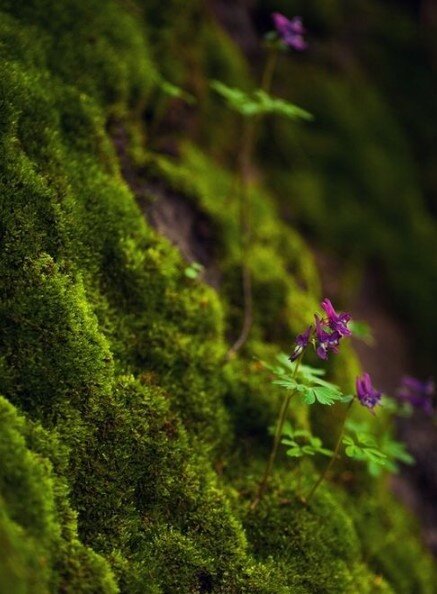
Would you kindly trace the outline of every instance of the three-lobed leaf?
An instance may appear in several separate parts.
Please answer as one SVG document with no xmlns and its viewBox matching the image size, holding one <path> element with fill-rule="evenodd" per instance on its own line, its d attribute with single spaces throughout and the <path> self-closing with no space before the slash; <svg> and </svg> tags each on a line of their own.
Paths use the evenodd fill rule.
<svg viewBox="0 0 437 594">
<path fill-rule="evenodd" d="M 285 353 L 281 353 L 277 357 L 279 365 L 265 365 L 276 377 L 273 383 L 293 392 L 300 394 L 304 403 L 311 405 L 317 402 L 323 405 L 331 405 L 337 401 L 347 401 L 354 397 L 344 396 L 336 385 L 323 379 L 324 370 L 314 368 L 307 365 L 299 365 L 295 362 L 291 362 Z"/>
<path fill-rule="evenodd" d="M 356 441 L 350 436 L 344 436 L 342 441 L 345 446 L 345 452 L 348 457 L 361 461 L 371 463 L 378 466 L 384 466 L 386 463 L 386 455 L 378 449 L 376 442 L 373 437 L 365 434 L 361 434 L 356 436 Z"/>
</svg>

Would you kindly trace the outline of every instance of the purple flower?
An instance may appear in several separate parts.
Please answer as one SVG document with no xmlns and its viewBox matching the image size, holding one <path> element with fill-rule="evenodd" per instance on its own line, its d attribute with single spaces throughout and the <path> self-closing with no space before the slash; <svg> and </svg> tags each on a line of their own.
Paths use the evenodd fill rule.
<svg viewBox="0 0 437 594">
<path fill-rule="evenodd" d="M 310 325 L 305 332 L 297 336 L 295 343 L 296 345 L 294 350 L 292 354 L 289 358 L 290 361 L 295 361 L 301 354 L 305 349 L 309 343 L 310 337 L 313 331 L 313 327 Z"/>
<path fill-rule="evenodd" d="M 347 325 L 351 318 L 351 315 L 347 313 L 343 313 L 337 314 L 330 300 L 325 298 L 321 305 L 327 316 L 327 322 L 330 328 L 341 336 L 349 336 L 353 333 L 351 331 L 347 326 Z"/>
<path fill-rule="evenodd" d="M 414 408 L 421 409 L 427 414 L 431 415 L 433 411 L 432 400 L 435 390 L 434 384 L 432 380 L 429 380 L 424 382 L 410 376 L 405 376 L 402 380 L 400 388 L 397 393 L 399 398 L 411 404 Z"/>
<path fill-rule="evenodd" d="M 338 353 L 338 347 L 341 336 L 339 332 L 335 331 L 331 332 L 327 332 L 323 320 L 316 315 L 315 314 L 315 318 L 316 348 L 316 352 L 319 358 L 326 360 L 328 357 L 328 353 L 331 349 L 334 353 Z"/>
<path fill-rule="evenodd" d="M 328 298 L 320 304 L 327 316 L 322 318 L 315 314 L 315 324 L 308 326 L 305 332 L 297 336 L 293 353 L 290 355 L 289 360 L 294 361 L 300 356 L 307 347 L 310 342 L 314 345 L 318 357 L 326 361 L 330 351 L 337 353 L 340 340 L 345 336 L 351 335 L 351 331 L 348 329 L 347 325 L 351 318 L 350 314 L 344 313 L 337 314 Z"/>
<path fill-rule="evenodd" d="M 359 400 L 362 405 L 368 408 L 372 411 L 375 406 L 379 404 L 382 396 L 381 392 L 380 392 L 373 387 L 369 373 L 363 373 L 361 377 L 357 377 L 356 382 L 356 389 L 357 395 Z"/>
<path fill-rule="evenodd" d="M 303 26 L 301 17 L 297 16 L 290 20 L 279 12 L 272 13 L 272 17 L 276 30 L 284 44 L 298 51 L 302 51 L 306 49 L 308 45 L 304 39 L 304 35 L 306 31 Z"/>
</svg>

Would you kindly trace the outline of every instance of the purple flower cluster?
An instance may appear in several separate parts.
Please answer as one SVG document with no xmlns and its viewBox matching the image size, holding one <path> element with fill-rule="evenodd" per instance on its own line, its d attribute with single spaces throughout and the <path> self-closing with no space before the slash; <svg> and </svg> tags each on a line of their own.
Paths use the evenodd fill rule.
<svg viewBox="0 0 437 594">
<path fill-rule="evenodd" d="M 433 381 L 429 380 L 424 382 L 410 376 L 405 376 L 402 380 L 401 386 L 396 394 L 400 400 L 408 403 L 414 407 L 414 408 L 423 410 L 428 415 L 432 415 L 433 411 L 432 399 L 435 392 L 435 387 Z"/>
<path fill-rule="evenodd" d="M 356 382 L 356 390 L 357 396 L 360 402 L 363 406 L 368 408 L 372 411 L 380 402 L 382 397 L 382 393 L 374 388 L 369 374 L 364 372 L 361 376 L 357 377 Z"/>
<path fill-rule="evenodd" d="M 296 360 L 304 351 L 310 342 L 313 343 L 318 357 L 324 360 L 326 360 L 330 351 L 337 353 L 339 344 L 341 339 L 346 336 L 350 336 L 351 332 L 347 325 L 351 318 L 350 314 L 344 313 L 337 313 L 329 299 L 326 299 L 320 304 L 325 313 L 324 317 L 315 316 L 315 321 L 314 325 L 310 325 L 305 332 L 301 334 L 296 338 L 294 351 L 290 357 L 291 362 Z"/>
<path fill-rule="evenodd" d="M 306 49 L 308 45 L 304 38 L 306 31 L 303 25 L 301 17 L 297 16 L 290 20 L 280 13 L 276 12 L 271 14 L 277 32 L 283 44 L 292 48 L 297 51 L 302 51 Z"/>
<path fill-rule="evenodd" d="M 337 313 L 329 299 L 325 299 L 320 303 L 325 315 L 321 316 L 316 314 L 314 324 L 309 326 L 303 333 L 297 336 L 294 349 L 288 360 L 295 361 L 302 355 L 310 343 L 314 346 L 317 355 L 320 359 L 327 360 L 329 352 L 337 353 L 341 339 L 352 335 L 352 333 L 348 326 L 352 316 L 348 313 Z M 436 391 L 432 380 L 424 381 L 408 376 L 403 378 L 401 386 L 397 393 L 398 399 L 409 404 L 415 408 L 422 410 L 430 416 L 433 412 L 433 396 Z M 361 405 L 373 412 L 374 408 L 381 403 L 382 393 L 373 386 L 369 373 L 364 373 L 356 379 L 356 395 Z"/>
</svg>

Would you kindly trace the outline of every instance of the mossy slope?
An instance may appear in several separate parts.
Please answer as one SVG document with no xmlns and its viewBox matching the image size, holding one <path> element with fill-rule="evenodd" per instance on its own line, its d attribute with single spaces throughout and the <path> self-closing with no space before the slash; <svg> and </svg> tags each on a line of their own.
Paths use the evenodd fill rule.
<svg viewBox="0 0 437 594">
<path fill-rule="evenodd" d="M 0 588 L 9 594 L 57 592 L 92 593 L 308 593 L 325 591 L 372 592 L 375 566 L 366 567 L 352 515 L 340 511 L 340 500 L 325 492 L 316 511 L 277 505 L 277 492 L 291 496 L 285 469 L 275 492 L 264 504 L 272 510 L 254 517 L 247 514 L 247 494 L 253 491 L 266 450 L 266 427 L 272 422 L 275 404 L 269 381 L 254 368 L 250 355 L 224 367 L 225 328 L 238 320 L 239 251 L 233 211 L 217 207 L 221 184 L 227 187 L 230 177 L 195 149 L 186 148 L 179 163 L 162 162 L 158 168 L 163 179 L 204 210 L 219 230 L 223 271 L 229 280 L 220 298 L 212 288 L 184 276 L 185 263 L 175 248 L 148 226 L 124 180 L 105 124 L 112 116 L 141 131 L 140 117 L 153 89 L 156 67 L 146 38 L 149 33 L 153 48 L 165 43 L 169 25 L 142 21 L 136 5 L 119 1 L 92 2 L 33 0 L 23 4 L 1 0 L 0 155 L 1 320 L 0 399 L 1 468 L 0 473 Z M 311 314 L 317 299 L 317 275 L 301 239 L 279 222 L 269 199 L 260 187 L 254 191 L 258 215 L 268 225 L 258 235 L 252 261 L 259 313 L 249 354 L 274 351 L 265 340 L 289 340 L 289 333 Z M 239 446 L 253 437 L 253 469 L 241 461 Z M 200 3 L 182 3 L 189 23 L 203 13 Z M 381 570 L 397 592 L 398 579 L 392 580 L 393 568 L 388 561 Z M 417 592 L 430 592 L 431 577 L 421 581 Z M 326 530 L 314 530 L 320 515 L 326 518 Z M 432 573 L 424 553 L 421 571 Z M 381 592 L 390 592 L 390 586 L 381 578 Z M 321 591 L 322 577 L 331 589 Z M 268 329 L 273 315 L 277 330 Z"/>
</svg>

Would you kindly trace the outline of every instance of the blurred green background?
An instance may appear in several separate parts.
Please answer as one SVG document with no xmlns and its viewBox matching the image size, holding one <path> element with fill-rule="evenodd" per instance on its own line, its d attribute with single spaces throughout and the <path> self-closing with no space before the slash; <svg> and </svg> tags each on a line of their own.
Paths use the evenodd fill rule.
<svg viewBox="0 0 437 594">
<path fill-rule="evenodd" d="M 350 0 L 264 0 L 259 2 L 213 3 L 215 14 L 234 39 L 251 58 L 250 64 L 263 64 L 258 39 L 271 28 L 271 11 L 279 11 L 290 17 L 301 14 L 308 32 L 309 49 L 304 53 L 290 52 L 281 57 L 274 83 L 274 92 L 295 102 L 312 112 L 316 120 L 304 125 L 273 118 L 265 127 L 258 157 L 268 184 L 273 189 L 284 216 L 301 230 L 315 248 L 334 258 L 340 271 L 340 292 L 344 302 L 354 301 L 364 275 L 374 277 L 375 298 L 402 324 L 419 372 L 432 374 L 435 355 L 437 276 L 436 204 L 437 172 L 435 107 L 437 94 L 436 65 L 436 7 L 430 2 Z"/>
</svg>

